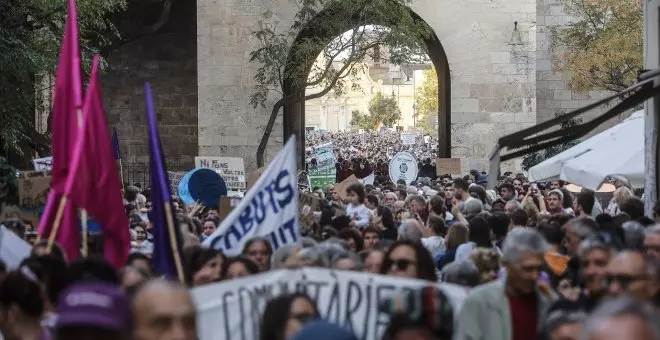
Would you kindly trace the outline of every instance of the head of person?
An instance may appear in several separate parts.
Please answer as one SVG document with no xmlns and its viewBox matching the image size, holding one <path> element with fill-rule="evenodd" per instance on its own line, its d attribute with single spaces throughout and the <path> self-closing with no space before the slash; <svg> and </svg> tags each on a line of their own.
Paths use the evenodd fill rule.
<svg viewBox="0 0 660 340">
<path fill-rule="evenodd" d="M 347 200 L 349 204 L 358 205 L 365 203 L 366 193 L 364 187 L 361 183 L 354 183 L 350 185 L 346 188 L 347 196 Z"/>
<path fill-rule="evenodd" d="M 374 249 L 374 248 L 380 239 L 380 233 L 377 228 L 371 227 L 366 227 L 362 232 L 363 245 L 364 249 Z"/>
<path fill-rule="evenodd" d="M 151 276 L 149 272 L 139 267 L 127 266 L 122 268 L 118 273 L 120 284 L 121 289 L 131 298 L 138 287 L 150 279 Z"/>
<path fill-rule="evenodd" d="M 470 255 L 470 259 L 477 267 L 479 275 L 479 283 L 486 283 L 497 279 L 500 268 L 500 257 L 497 251 L 492 248 L 474 248 Z"/>
<path fill-rule="evenodd" d="M 125 266 L 129 266 L 143 269 L 151 275 L 153 274 L 153 269 L 151 263 L 151 259 L 144 254 L 138 252 L 134 252 L 129 255 Z"/>
<path fill-rule="evenodd" d="M 480 217 L 473 217 L 469 222 L 469 235 L 470 241 L 474 242 L 476 247 L 492 248 L 491 233 L 490 227 L 487 221 Z"/>
<path fill-rule="evenodd" d="M 188 279 L 189 284 L 194 284 L 194 278 L 201 275 L 205 276 L 204 283 L 219 281 L 221 278 L 221 270 L 225 257 L 220 251 L 212 248 L 205 248 L 197 246 L 192 249 L 187 260 L 190 276 L 189 281 Z"/>
<path fill-rule="evenodd" d="M 626 250 L 619 253 L 610 261 L 606 268 L 606 277 L 608 285 L 608 294 L 613 297 L 625 295 L 629 295 L 642 300 L 650 300 L 657 294 L 660 289 L 660 279 L 658 263 L 654 260 L 646 259 L 642 252 Z"/>
<path fill-rule="evenodd" d="M 458 200 L 464 200 L 468 198 L 469 197 L 468 193 L 469 185 L 467 181 L 463 179 L 459 178 L 458 178 L 454 180 L 452 185 L 454 190 L 453 195 L 453 197 L 457 199 Z"/>
<path fill-rule="evenodd" d="M 582 325 L 586 319 L 586 315 L 584 312 L 577 310 L 573 311 L 569 310 L 557 310 L 550 313 L 549 314 L 547 319 L 544 324 L 543 331 L 544 339 L 551 340 L 579 340 L 581 335 Z"/>
<path fill-rule="evenodd" d="M 152 279 L 141 286 L 135 293 L 132 303 L 135 325 L 135 329 L 133 339 L 148 340 L 179 340 L 198 339 L 197 330 L 197 312 L 191 295 L 187 287 L 179 282 L 160 279 Z"/>
<path fill-rule="evenodd" d="M 363 264 L 361 259 L 357 253 L 350 251 L 345 251 L 335 254 L 331 259 L 331 267 L 335 269 L 345 270 L 360 271 L 363 269 Z"/>
<path fill-rule="evenodd" d="M 623 212 L 629 215 L 632 220 L 638 219 L 644 216 L 644 203 L 638 198 L 634 197 L 630 197 L 626 199 L 625 198 L 622 202 L 618 202 L 619 209 Z"/>
<path fill-rule="evenodd" d="M 385 254 L 382 250 L 378 249 L 372 249 L 370 250 L 365 250 L 360 253 L 361 258 L 364 265 L 364 271 L 369 273 L 380 274 Z"/>
<path fill-rule="evenodd" d="M 563 208 L 563 203 L 564 195 L 562 191 L 558 189 L 556 189 L 547 194 L 548 210 L 553 211 L 559 210 Z"/>
<path fill-rule="evenodd" d="M 421 225 L 417 220 L 413 219 L 405 219 L 401 224 L 398 229 L 398 240 L 406 240 L 412 242 L 420 243 L 422 238 L 424 237 L 424 231 Z"/>
<path fill-rule="evenodd" d="M 647 256 L 656 260 L 660 260 L 660 225 L 656 225 L 651 227 L 645 231 L 645 234 L 643 244 L 644 251 Z"/>
<path fill-rule="evenodd" d="M 393 203 L 397 201 L 398 197 L 396 193 L 392 192 L 387 192 L 384 197 L 385 205 L 389 206 L 387 207 L 392 207 Z"/>
<path fill-rule="evenodd" d="M 508 234 L 503 244 L 502 264 L 507 270 L 506 284 L 509 289 L 516 294 L 521 294 L 525 295 L 534 293 L 536 288 L 537 283 L 544 265 L 544 255 L 548 248 L 548 244 L 542 234 L 535 230 L 526 228 L 514 228 Z"/>
<path fill-rule="evenodd" d="M 437 236 L 444 237 L 447 233 L 447 227 L 444 218 L 440 216 L 436 215 L 430 215 L 428 219 L 426 227 L 424 228 L 425 236 L 428 237 L 433 236 Z"/>
<path fill-rule="evenodd" d="M 261 237 L 257 237 L 251 239 L 247 241 L 241 255 L 251 260 L 258 265 L 260 271 L 266 271 L 270 269 L 271 257 L 273 253 L 273 248 L 270 242 L 267 238 Z"/>
<path fill-rule="evenodd" d="M 411 210 L 414 214 L 418 214 L 423 217 L 428 213 L 426 213 L 427 205 L 425 199 L 421 196 L 417 195 L 413 195 L 408 197 L 409 201 L 409 205 Z"/>
<path fill-rule="evenodd" d="M 439 195 L 435 195 L 430 198 L 428 206 L 429 206 L 429 213 L 435 215 L 440 216 L 444 218 L 444 217 L 446 213 L 446 206 L 445 199 Z"/>
<path fill-rule="evenodd" d="M 445 238 L 445 245 L 447 250 L 456 250 L 460 245 L 469 241 L 469 227 L 463 224 L 459 223 L 454 223 L 449 229 L 447 234 Z"/>
<path fill-rule="evenodd" d="M 642 339 L 656 340 L 660 339 L 660 325 L 658 322 L 658 312 L 650 303 L 632 298 L 628 297 L 623 297 L 604 302 L 598 306 L 589 316 L 584 324 L 581 339 L 588 340 Z"/>
<path fill-rule="evenodd" d="M 8 273 L 0 284 L 0 330 L 6 339 L 21 339 L 24 332 L 31 330 L 34 332 L 40 330 L 40 323 L 44 310 L 45 303 L 40 282 L 36 274 L 30 269 L 24 266 L 19 269 Z"/>
<path fill-rule="evenodd" d="M 461 203 L 461 211 L 465 216 L 469 218 L 469 217 L 474 216 L 481 213 L 484 209 L 484 206 L 480 199 L 469 197 Z"/>
<path fill-rule="evenodd" d="M 514 189 L 518 194 L 523 193 L 524 195 L 523 184 L 524 184 L 522 179 L 518 178 L 514 178 L 512 182 Z"/>
<path fill-rule="evenodd" d="M 613 251 L 610 246 L 603 242 L 597 237 L 592 236 L 581 242 L 579 246 L 579 256 L 585 289 L 591 297 L 596 298 L 603 296 L 607 289 L 606 272 L 607 265 L 613 255 Z"/>
<path fill-rule="evenodd" d="M 61 247 L 57 243 L 53 243 L 51 248 L 48 250 L 48 240 L 41 240 L 35 244 L 32 248 L 30 255 L 33 256 L 40 256 L 48 254 L 56 257 L 60 259 L 66 263 L 67 259 Z"/>
<path fill-rule="evenodd" d="M 510 222 L 510 217 L 506 214 L 501 212 L 497 212 L 488 216 L 487 220 L 493 233 L 495 240 L 499 241 L 505 238 L 509 228 Z"/>
<path fill-rule="evenodd" d="M 586 190 L 581 192 L 576 195 L 576 199 L 574 202 L 574 210 L 577 217 L 581 215 L 586 216 L 591 216 L 592 211 L 596 202 L 594 191 Z"/>
<path fill-rule="evenodd" d="M 303 328 L 306 323 L 320 317 L 315 303 L 310 297 L 303 293 L 294 293 L 289 295 L 282 295 L 274 298 L 268 302 L 261 319 L 260 332 L 260 340 L 285 340 L 290 339 Z"/>
<path fill-rule="evenodd" d="M 130 301 L 127 295 L 115 285 L 99 282 L 89 283 L 80 283 L 70 286 L 62 295 L 58 304 L 57 311 L 56 339 L 97 339 L 101 340 L 122 339 L 132 339 L 132 334 L 134 330 L 134 319 Z"/>
<path fill-rule="evenodd" d="M 565 182 L 562 180 L 556 180 L 551 182 L 551 188 L 552 190 L 559 189 L 563 188 L 565 186 Z"/>
<path fill-rule="evenodd" d="M 203 227 L 203 235 L 208 236 L 209 236 L 214 233 L 217 227 L 217 220 L 214 218 L 208 218 L 204 220 Z"/>
<path fill-rule="evenodd" d="M 467 287 L 474 287 L 480 284 L 481 280 L 479 270 L 475 264 L 470 260 L 463 260 L 461 261 L 455 261 L 447 265 L 443 269 L 443 282 L 455 284 Z"/>
<path fill-rule="evenodd" d="M 504 183 L 499 186 L 498 191 L 498 192 L 500 196 L 503 200 L 508 201 L 515 200 L 516 198 L 516 192 L 515 188 L 512 184 L 508 183 Z"/>
<path fill-rule="evenodd" d="M 359 252 L 364 248 L 362 236 L 361 237 L 360 232 L 352 228 L 346 228 L 339 231 L 337 235 L 338 238 L 343 240 L 347 242 L 348 247 L 350 251 Z"/>
<path fill-rule="evenodd" d="M 517 208 L 510 213 L 511 225 L 514 226 L 527 226 L 528 220 L 528 215 L 525 211 L 524 209 Z"/>
<path fill-rule="evenodd" d="M 625 249 L 636 250 L 642 251 L 644 248 L 644 241 L 646 236 L 644 226 L 640 223 L 636 221 L 628 221 L 621 224 L 624 231 Z"/>
<path fill-rule="evenodd" d="M 259 267 L 254 261 L 250 259 L 245 257 L 240 256 L 238 257 L 228 258 L 224 260 L 221 269 L 220 275 L 222 280 L 229 280 L 241 278 L 245 277 L 259 273 Z"/>
<path fill-rule="evenodd" d="M 454 198 L 455 190 L 452 182 L 446 182 L 448 183 L 444 184 L 444 188 L 443 190 L 445 195 L 445 199 L 449 202 Z"/>
<path fill-rule="evenodd" d="M 385 256 L 381 269 L 381 274 L 401 277 L 406 278 L 414 278 L 437 282 L 437 277 L 433 260 L 427 249 L 419 242 L 413 242 L 406 240 L 399 240 L 390 246 Z"/>
<path fill-rule="evenodd" d="M 570 254 L 578 255 L 578 250 L 580 243 L 584 240 L 589 236 L 594 234 L 598 227 L 597 223 L 592 219 L 588 217 L 579 217 L 569 221 L 565 226 L 566 235 L 565 233 L 566 247 Z"/>
<path fill-rule="evenodd" d="M 377 208 L 380 204 L 379 199 L 376 195 L 372 194 L 368 194 L 370 195 L 367 195 L 365 204 L 368 209 L 373 210 Z"/>
</svg>

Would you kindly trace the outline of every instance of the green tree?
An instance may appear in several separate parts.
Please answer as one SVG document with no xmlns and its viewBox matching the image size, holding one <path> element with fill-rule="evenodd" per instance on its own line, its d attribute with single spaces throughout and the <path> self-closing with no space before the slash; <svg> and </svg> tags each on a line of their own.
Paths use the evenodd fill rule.
<svg viewBox="0 0 660 340">
<path fill-rule="evenodd" d="M 553 44 L 558 48 L 553 57 L 554 71 L 568 72 L 572 75 L 569 85 L 572 90 L 583 92 L 594 90 L 605 90 L 617 92 L 623 90 L 636 82 L 638 71 L 643 68 L 643 0 L 562 0 L 566 13 L 577 19 L 569 25 L 555 29 L 553 33 Z"/>
<path fill-rule="evenodd" d="M 14 205 L 18 204 L 18 186 L 17 173 L 16 169 L 11 166 L 4 157 L 0 157 L 0 203 L 4 203 L 10 205 Z"/>
<path fill-rule="evenodd" d="M 321 97 L 333 91 L 338 95 L 354 87 L 365 58 L 369 57 L 384 63 L 396 64 L 422 62 L 426 54 L 424 39 L 432 37 L 432 30 L 408 9 L 411 0 L 303 0 L 291 26 L 285 33 L 277 33 L 265 24 L 254 35 L 261 46 L 251 53 L 251 61 L 259 64 L 254 80 L 257 84 L 251 98 L 251 105 L 265 107 L 274 92 L 278 98 L 272 107 L 270 117 L 257 153 L 257 163 L 263 166 L 263 153 L 277 115 L 281 107 L 299 102 Z M 284 83 L 290 84 L 293 90 L 284 95 Z M 315 89 L 308 93 L 306 89 Z"/>
<path fill-rule="evenodd" d="M 434 67 L 430 70 L 426 70 L 423 72 L 424 80 L 420 86 L 416 89 L 415 104 L 415 108 L 417 116 L 417 120 L 416 126 L 421 127 L 425 133 L 433 136 L 437 136 L 437 131 L 434 126 L 434 121 L 433 117 L 437 117 L 438 111 L 438 78 Z"/>
<path fill-rule="evenodd" d="M 553 147 L 543 150 L 528 154 L 524 157 L 521 166 L 526 171 L 545 160 L 554 156 L 580 143 L 579 140 L 572 140 Z M 563 123 L 562 122 L 560 126 L 561 130 L 570 128 L 582 124 L 582 118 L 573 118 Z M 558 117 L 564 114 L 564 112 L 557 112 L 554 117 Z"/>
<path fill-rule="evenodd" d="M 351 125 L 358 128 L 363 130 L 368 131 L 374 130 L 375 124 L 371 118 L 371 116 L 367 114 L 366 115 L 357 110 L 352 111 L 352 116 L 350 124 Z"/>
<path fill-rule="evenodd" d="M 374 97 L 370 100 L 368 109 L 371 121 L 375 123 L 374 126 L 382 124 L 382 125 L 391 127 L 396 124 L 401 117 L 401 111 L 398 105 L 398 101 L 394 95 L 390 96 L 384 96 L 381 92 L 377 92 Z"/>
<path fill-rule="evenodd" d="M 55 73 L 60 43 L 62 38 L 67 6 L 67 0 L 0 0 L 0 123 L 0 149 L 4 155 L 22 155 L 25 150 L 37 150 L 47 152 L 49 148 L 49 139 L 36 131 L 34 124 L 35 112 L 40 104 L 37 93 L 52 91 L 52 83 L 42 81 L 43 78 Z M 82 57 L 87 68 L 92 55 L 118 38 L 118 32 L 110 19 L 110 15 L 124 8 L 126 0 L 78 0 L 77 5 Z"/>
</svg>

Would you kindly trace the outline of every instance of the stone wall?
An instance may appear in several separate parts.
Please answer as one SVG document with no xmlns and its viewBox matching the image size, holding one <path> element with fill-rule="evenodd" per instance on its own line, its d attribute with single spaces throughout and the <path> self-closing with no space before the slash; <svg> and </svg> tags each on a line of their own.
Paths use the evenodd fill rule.
<svg viewBox="0 0 660 340">
<path fill-rule="evenodd" d="M 148 164 L 149 152 L 144 91 L 144 83 L 150 81 L 159 125 L 159 131 L 165 156 L 168 164 L 168 170 L 185 170 L 194 167 L 194 157 L 198 152 L 197 124 L 197 71 L 195 19 L 195 2 L 176 1 L 173 8 L 171 20 L 157 33 L 132 42 L 111 53 L 107 57 L 108 68 L 102 76 L 106 110 L 108 115 L 109 125 L 117 127 L 124 164 Z M 129 170 L 124 169 L 125 176 Z"/>
<path fill-rule="evenodd" d="M 487 169 L 487 157 L 499 137 L 536 123 L 536 41 L 535 36 L 536 0 L 414 0 L 410 8 L 432 27 L 443 45 L 451 67 L 452 156 L 464 159 L 463 168 Z M 270 114 L 270 107 L 278 99 L 274 95 L 264 108 L 252 109 L 249 105 L 249 96 L 254 86 L 253 78 L 258 65 L 249 62 L 249 54 L 258 46 L 249 34 L 257 28 L 267 24 L 278 33 L 289 29 L 297 7 L 295 0 L 197 0 L 197 41 L 199 102 L 199 150 L 201 155 L 212 156 L 225 155 L 243 157 L 248 171 L 256 167 L 256 149 Z M 266 158 L 273 157 L 283 144 L 281 117 L 273 130 Z M 509 46 L 514 21 L 518 21 L 525 45 Z M 507 164 L 504 169 L 511 169 L 514 164 Z"/>
</svg>

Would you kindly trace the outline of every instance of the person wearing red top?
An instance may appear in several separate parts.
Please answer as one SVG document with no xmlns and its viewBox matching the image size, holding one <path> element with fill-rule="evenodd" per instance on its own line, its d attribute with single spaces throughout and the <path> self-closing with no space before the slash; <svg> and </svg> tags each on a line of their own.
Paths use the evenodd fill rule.
<svg viewBox="0 0 660 340">
<path fill-rule="evenodd" d="M 548 248 L 547 241 L 539 232 L 533 229 L 519 227 L 511 230 L 504 241 L 502 249 L 502 263 L 506 270 L 505 277 L 487 284 L 477 287 L 469 293 L 459 314 L 454 339 L 459 340 L 533 340 L 538 339 L 539 325 L 544 319 L 548 304 L 552 297 L 549 288 L 537 285 L 543 267 L 544 255 Z"/>
</svg>

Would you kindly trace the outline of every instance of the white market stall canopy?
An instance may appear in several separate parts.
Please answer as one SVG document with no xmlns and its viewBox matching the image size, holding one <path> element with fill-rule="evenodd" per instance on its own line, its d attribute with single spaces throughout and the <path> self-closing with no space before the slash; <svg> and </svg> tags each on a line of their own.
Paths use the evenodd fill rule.
<svg viewBox="0 0 660 340">
<path fill-rule="evenodd" d="M 607 130 L 584 141 L 575 146 L 548 159 L 529 169 L 529 175 L 530 181 L 546 181 L 560 179 L 573 183 L 592 190 L 597 190 L 607 176 L 616 175 L 625 176 L 634 188 L 644 187 L 644 111 L 642 110 L 634 113 L 623 122 Z"/>
</svg>

